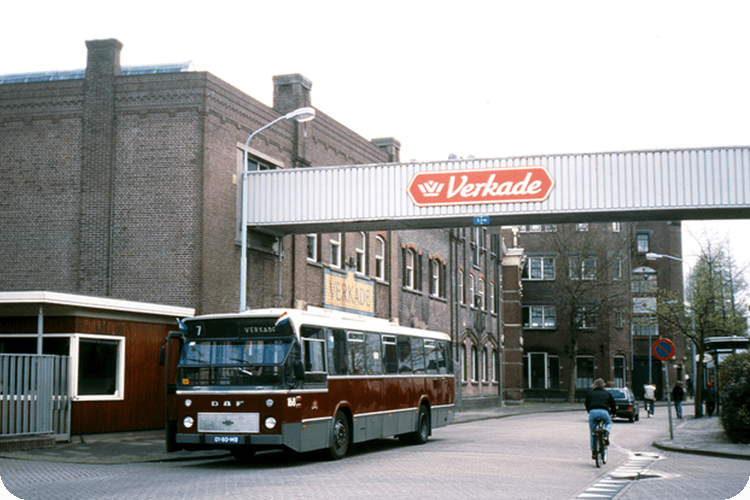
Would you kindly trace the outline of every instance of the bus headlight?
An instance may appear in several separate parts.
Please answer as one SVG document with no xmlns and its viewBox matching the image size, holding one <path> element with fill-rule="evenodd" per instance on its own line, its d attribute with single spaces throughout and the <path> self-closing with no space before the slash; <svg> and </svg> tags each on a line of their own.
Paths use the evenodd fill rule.
<svg viewBox="0 0 750 500">
<path fill-rule="evenodd" d="M 264 422 L 265 427 L 270 430 L 274 428 L 276 425 L 276 419 L 273 417 L 267 417 Z"/>
<path fill-rule="evenodd" d="M 192 400 L 190 399 L 186 399 L 184 402 L 184 403 L 186 407 L 190 407 L 192 404 Z"/>
<path fill-rule="evenodd" d="M 184 418 L 183 423 L 184 427 L 189 429 L 190 427 L 191 429 L 194 424 L 194 419 L 190 416 L 188 416 Z"/>
<path fill-rule="evenodd" d="M 271 398 L 267 399 L 265 403 L 268 408 L 270 408 L 272 407 L 274 403 L 273 399 L 269 399 Z"/>
</svg>

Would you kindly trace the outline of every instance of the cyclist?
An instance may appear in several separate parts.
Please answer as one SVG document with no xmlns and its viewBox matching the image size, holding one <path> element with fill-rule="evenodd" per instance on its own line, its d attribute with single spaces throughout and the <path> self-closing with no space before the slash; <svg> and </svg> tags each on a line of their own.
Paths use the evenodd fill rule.
<svg viewBox="0 0 750 500">
<path fill-rule="evenodd" d="M 594 432 L 600 420 L 605 422 L 605 444 L 609 446 L 609 434 L 613 424 L 610 415 L 615 413 L 616 407 L 612 394 L 604 389 L 605 383 L 603 379 L 599 378 L 593 384 L 592 389 L 587 395 L 585 401 L 585 407 L 589 414 L 590 438 L 590 444 L 592 452 L 592 458 L 594 458 Z"/>
</svg>

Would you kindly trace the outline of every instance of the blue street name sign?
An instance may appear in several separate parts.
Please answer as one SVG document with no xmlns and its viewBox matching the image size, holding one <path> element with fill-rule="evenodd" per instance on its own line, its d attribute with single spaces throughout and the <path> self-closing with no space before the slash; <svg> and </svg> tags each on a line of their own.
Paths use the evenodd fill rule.
<svg viewBox="0 0 750 500">
<path fill-rule="evenodd" d="M 474 219 L 474 225 L 489 225 L 489 216 L 475 216 Z"/>
</svg>

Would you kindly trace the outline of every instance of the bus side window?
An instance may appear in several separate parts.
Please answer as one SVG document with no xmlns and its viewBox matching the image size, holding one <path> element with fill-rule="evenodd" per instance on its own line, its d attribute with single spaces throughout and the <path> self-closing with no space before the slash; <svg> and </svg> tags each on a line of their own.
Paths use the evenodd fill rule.
<svg viewBox="0 0 750 500">
<path fill-rule="evenodd" d="M 383 365 L 381 355 L 380 334 L 376 333 L 365 333 L 365 340 L 367 363 L 367 373 L 373 375 L 379 375 L 383 373 Z"/>
<path fill-rule="evenodd" d="M 413 369 L 414 373 L 425 373 L 425 356 L 423 343 L 423 339 L 419 338 L 411 338 L 411 344 L 413 365 Z"/>
<path fill-rule="evenodd" d="M 427 339 L 424 342 L 425 351 L 427 363 L 426 372 L 429 374 L 438 374 L 438 350 L 436 347 L 436 341 Z"/>
<path fill-rule="evenodd" d="M 346 349 L 347 345 L 345 332 L 342 330 L 335 329 L 328 332 L 328 345 L 330 374 L 335 375 L 347 375 L 347 356 Z"/>
<path fill-rule="evenodd" d="M 383 335 L 382 339 L 383 347 L 383 360 L 385 367 L 385 373 L 390 374 L 398 374 L 398 361 L 396 337 L 391 335 Z"/>
<path fill-rule="evenodd" d="M 399 336 L 397 340 L 398 346 L 398 352 L 399 374 L 412 373 L 412 367 L 411 346 L 408 337 Z"/>
<path fill-rule="evenodd" d="M 435 352 L 436 356 L 438 369 L 438 373 L 443 374 L 448 374 L 448 366 L 446 356 L 446 341 L 437 341 L 437 348 Z"/>
<path fill-rule="evenodd" d="M 325 352 L 325 333 L 323 329 L 303 326 L 301 329 L 301 333 L 303 344 L 304 366 L 306 372 L 326 373 Z"/>
<path fill-rule="evenodd" d="M 349 364 L 350 370 L 350 374 L 355 375 L 362 375 L 366 374 L 366 365 L 365 342 L 364 334 L 360 332 L 348 332 L 348 349 L 350 356 Z"/>
</svg>

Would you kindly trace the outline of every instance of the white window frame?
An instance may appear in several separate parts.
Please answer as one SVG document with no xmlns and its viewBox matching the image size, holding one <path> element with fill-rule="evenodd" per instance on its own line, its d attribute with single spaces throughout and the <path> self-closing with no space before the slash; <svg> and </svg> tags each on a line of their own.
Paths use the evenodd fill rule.
<svg viewBox="0 0 750 500">
<path fill-rule="evenodd" d="M 486 309 L 485 294 L 485 280 L 480 277 L 478 283 L 477 295 L 479 299 L 479 308 L 484 311 Z"/>
<path fill-rule="evenodd" d="M 410 248 L 406 249 L 405 258 L 405 272 L 404 276 L 405 280 L 404 286 L 406 289 L 413 290 L 415 281 L 415 270 L 416 252 Z"/>
<path fill-rule="evenodd" d="M 329 241 L 330 255 L 330 265 L 334 268 L 341 269 L 343 264 L 342 263 L 342 233 L 333 233 L 338 238 L 331 237 Z"/>
<path fill-rule="evenodd" d="M 430 260 L 431 276 L 431 282 L 430 293 L 434 296 L 440 296 L 440 286 L 441 262 L 436 258 Z"/>
<path fill-rule="evenodd" d="M 71 391 L 71 397 L 73 401 L 120 401 L 124 399 L 125 385 L 125 337 L 121 336 L 91 334 L 69 333 L 57 333 L 53 334 L 44 334 L 43 338 L 69 338 L 69 347 L 68 354 L 70 361 L 70 378 L 69 382 Z M 78 395 L 78 391 L 80 343 L 80 339 L 115 341 L 118 343 L 117 348 L 117 362 L 116 385 L 114 394 L 88 395 Z M 5 339 L 20 338 L 36 338 L 37 334 L 2 334 L 0 337 Z"/>
<path fill-rule="evenodd" d="M 375 243 L 375 278 L 379 280 L 385 280 L 385 240 L 380 236 L 376 236 Z"/>
<path fill-rule="evenodd" d="M 528 256 L 526 266 L 524 267 L 524 271 L 528 270 L 527 272 L 528 276 L 522 276 L 522 279 L 528 281 L 554 281 L 556 272 L 555 270 L 556 264 L 556 260 L 554 256 L 546 255 L 539 256 Z M 537 278 L 532 276 L 532 266 L 537 266 L 540 270 L 540 277 Z"/>
<path fill-rule="evenodd" d="M 522 325 L 524 329 L 540 329 L 553 330 L 557 328 L 556 317 L 556 307 L 553 305 L 530 305 L 526 306 L 522 306 L 522 319 L 524 315 L 523 312 L 524 308 L 528 310 L 528 322 Z M 532 320 L 535 311 L 541 310 L 542 321 L 540 325 L 535 325 Z M 554 324 L 548 325 L 547 318 L 550 317 L 554 318 Z"/>
<path fill-rule="evenodd" d="M 489 292 L 489 302 L 490 306 L 489 308 L 491 313 L 494 314 L 496 313 L 495 296 L 495 285 L 494 281 L 490 281 Z"/>
<path fill-rule="evenodd" d="M 355 260 L 355 273 L 359 275 L 366 275 L 366 256 L 367 258 L 366 249 L 366 236 L 364 232 L 360 232 L 358 235 L 358 241 L 355 247 L 355 251 L 356 255 Z"/>
<path fill-rule="evenodd" d="M 464 276 L 464 272 L 461 268 L 458 272 L 458 293 L 459 303 L 464 306 L 465 303 L 465 289 Z"/>
<path fill-rule="evenodd" d="M 476 279 L 473 273 L 469 273 L 469 289 L 470 307 L 474 308 L 475 306 L 475 299 L 474 299 L 476 287 Z"/>
<path fill-rule="evenodd" d="M 307 258 L 308 262 L 318 262 L 318 233 L 307 233 Z M 312 256 L 310 251 L 312 247 Z"/>
</svg>

